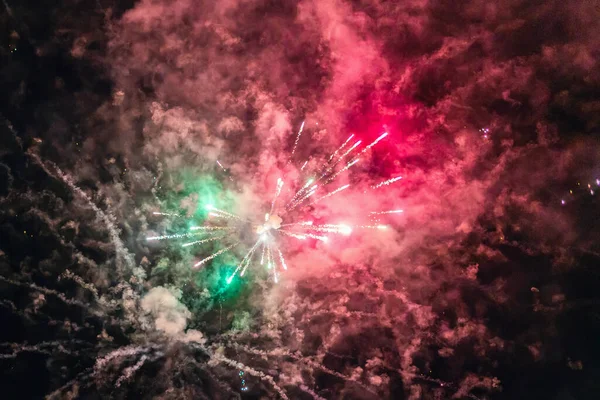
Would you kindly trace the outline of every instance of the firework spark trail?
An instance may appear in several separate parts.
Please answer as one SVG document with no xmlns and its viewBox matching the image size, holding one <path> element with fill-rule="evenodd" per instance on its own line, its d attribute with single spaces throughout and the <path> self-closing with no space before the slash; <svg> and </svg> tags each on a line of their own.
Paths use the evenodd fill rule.
<svg viewBox="0 0 600 400">
<path fill-rule="evenodd" d="M 290 206 L 290 208 L 286 211 L 291 211 L 295 208 L 314 194 L 316 193 L 317 189 L 317 185 L 314 185 L 310 192 L 303 197 L 298 200 Z"/>
<path fill-rule="evenodd" d="M 175 213 L 156 212 L 151 213 L 154 215 L 169 216 L 180 216 L 179 214 Z"/>
<path fill-rule="evenodd" d="M 146 241 L 156 241 L 172 239 L 185 238 L 193 236 L 202 235 L 200 234 L 205 234 L 208 232 L 204 232 L 200 231 L 201 232 L 191 232 L 180 234 L 165 235 L 148 237 L 147 236 Z"/>
<path fill-rule="evenodd" d="M 249 260 L 256 248 L 261 243 L 262 239 L 263 238 L 259 238 L 251 248 L 243 259 L 241 263 L 239 264 L 243 264 L 243 262 Z"/>
<path fill-rule="evenodd" d="M 283 186 L 284 182 L 281 178 L 278 178 L 277 184 L 276 193 L 272 201 L 270 210 L 269 214 L 272 214 L 273 212 L 276 201 L 280 194 Z"/>
<path fill-rule="evenodd" d="M 303 130 L 305 121 L 303 121 L 297 135 L 292 151 L 290 155 L 290 162 L 296 150 L 301 134 Z M 289 164 L 289 161 L 288 162 Z"/>
<path fill-rule="evenodd" d="M 272 252 L 271 243 L 268 243 L 267 246 L 267 265 L 268 269 L 271 269 L 273 266 Z"/>
<path fill-rule="evenodd" d="M 219 160 L 216 160 L 216 162 L 222 170 L 223 172 L 227 173 L 227 171 L 223 165 L 221 164 Z M 233 178 L 230 176 L 229 175 L 229 180 L 233 182 Z"/>
<path fill-rule="evenodd" d="M 313 221 L 300 221 L 300 222 L 285 224 L 281 225 L 281 227 L 296 226 L 309 226 L 313 225 Z"/>
<path fill-rule="evenodd" d="M 402 179 L 401 175 L 397 177 L 389 179 L 371 187 L 371 189 L 375 189 L 380 188 L 380 187 L 389 185 Z"/>
<path fill-rule="evenodd" d="M 206 209 L 212 212 L 209 215 L 222 218 L 231 219 L 236 219 L 242 221 L 247 221 L 247 220 L 234 214 L 228 212 L 223 210 L 218 209 L 211 205 L 206 205 Z"/>
<path fill-rule="evenodd" d="M 305 233 L 304 235 L 311 238 L 319 240 L 324 242 L 328 242 L 328 237 L 324 236 L 317 235 L 310 233 Z"/>
<path fill-rule="evenodd" d="M 284 270 L 287 270 L 287 265 L 286 265 L 284 257 L 279 247 L 276 247 L 277 252 L 278 252 L 281 264 Z"/>
<path fill-rule="evenodd" d="M 280 228 L 279 232 L 284 234 L 284 235 L 288 236 L 301 240 L 305 240 L 306 238 L 306 236 L 305 235 L 301 235 L 291 232 L 281 229 Z"/>
<path fill-rule="evenodd" d="M 354 226 L 354 228 L 369 229 L 376 229 L 381 230 L 385 230 L 389 227 L 386 225 L 357 225 L 359 226 Z"/>
<path fill-rule="evenodd" d="M 309 185 L 308 184 L 312 183 L 312 178 L 305 186 L 298 191 L 286 206 L 285 209 L 286 213 L 288 211 L 300 202 L 302 199 L 299 195 L 304 192 L 305 188 Z M 315 191 L 318 186 L 319 185 L 314 185 L 307 191 L 309 192 L 313 191 L 314 189 Z"/>
<path fill-rule="evenodd" d="M 230 278 L 232 279 L 235 275 L 237 271 L 242 266 L 242 270 L 239 276 L 243 276 L 250 263 L 255 251 L 257 247 L 261 241 L 261 238 L 259 238 L 242 261 L 238 267 L 234 272 Z M 244 264 L 245 261 L 245 266 Z"/>
<path fill-rule="evenodd" d="M 272 270 L 273 270 L 273 278 L 275 283 L 278 283 L 278 279 L 277 268 L 276 264 L 273 258 L 272 249 L 272 243 L 268 241 L 267 248 L 267 252 L 266 250 L 267 256 L 267 269 Z"/>
<path fill-rule="evenodd" d="M 388 134 L 386 131 L 385 133 L 380 136 L 370 144 L 363 149 L 348 165 L 352 164 L 352 165 L 357 161 L 359 160 L 359 157 L 374 146 L 380 141 L 385 138 Z"/>
<path fill-rule="evenodd" d="M 322 180 L 322 179 L 334 169 L 336 165 L 350 153 L 358 146 L 359 146 L 362 141 L 360 140 L 359 140 L 348 150 L 335 161 L 330 167 L 325 170 L 319 178 L 318 181 Z"/>
<path fill-rule="evenodd" d="M 323 225 L 317 225 L 304 228 L 310 231 L 320 232 L 333 233 L 347 235 L 351 234 L 352 230 L 352 226 L 341 224 L 333 225 L 335 224 L 327 224 Z"/>
<path fill-rule="evenodd" d="M 350 153 L 358 146 L 361 144 L 362 140 L 359 140 L 347 151 L 341 156 L 338 159 L 336 163 L 340 161 L 344 158 Z"/>
<path fill-rule="evenodd" d="M 217 240 L 220 240 L 225 238 L 229 236 L 230 235 L 222 235 L 224 236 L 212 237 L 200 240 L 182 244 L 182 247 L 186 247 L 198 244 L 201 244 Z"/>
<path fill-rule="evenodd" d="M 304 191 L 304 188 L 299 192 L 297 194 L 288 205 L 285 209 L 289 211 L 288 208 L 293 208 L 297 203 L 301 202 L 307 198 L 308 196 L 312 195 L 311 192 L 316 191 L 316 190 L 318 186 L 319 185 L 315 184 L 308 191 L 309 193 L 303 197 L 297 196 L 300 193 Z"/>
<path fill-rule="evenodd" d="M 339 231 L 339 229 L 331 227 L 319 226 L 313 226 L 309 228 L 307 228 L 307 230 L 317 232 L 334 233 L 338 233 Z"/>
<path fill-rule="evenodd" d="M 339 151 L 341 151 L 354 136 L 354 134 L 351 134 L 343 144 L 333 153 L 332 153 L 327 162 L 331 162 L 332 159 L 337 155 Z"/>
<path fill-rule="evenodd" d="M 326 184 L 330 182 L 336 178 L 343 172 L 348 170 L 355 164 L 360 161 L 360 158 L 356 158 L 348 163 L 345 167 L 341 169 L 330 177 L 330 178 L 325 181 L 325 185 Z"/>
<path fill-rule="evenodd" d="M 383 139 L 388 136 L 388 132 L 385 132 L 362 150 L 357 156 L 358 157 L 360 156 L 367 151 L 377 144 L 377 143 Z"/>
<path fill-rule="evenodd" d="M 306 166 L 308 162 L 308 159 L 307 162 L 306 160 L 300 169 L 302 172 Z"/>
<path fill-rule="evenodd" d="M 266 246 L 264 242 L 263 242 L 261 255 L 260 264 L 261 265 L 263 265 L 264 261 L 264 258 Z"/>
<path fill-rule="evenodd" d="M 322 200 L 342 191 L 346 189 L 351 186 L 348 184 L 330 192 L 323 196 L 315 200 L 314 203 L 316 203 Z"/>
<path fill-rule="evenodd" d="M 240 241 L 237 242 L 218 251 L 200 261 L 193 266 L 194 269 L 198 269 L 200 266 L 213 259 L 219 255 L 232 248 L 240 243 Z"/>
<path fill-rule="evenodd" d="M 342 173 L 350 168 L 357 163 L 361 159 L 357 158 L 356 159 L 350 162 L 343 168 L 329 178 L 325 183 L 326 184 L 330 183 L 332 181 L 336 178 Z"/>
<path fill-rule="evenodd" d="M 340 157 L 335 163 L 325 170 L 318 180 L 319 181 L 325 177 L 328 173 L 332 171 L 335 166 L 346 156 L 359 145 L 360 145 L 361 141 L 359 139 L 347 152 L 340 156 Z M 306 183 L 292 198 L 286 207 L 290 207 L 290 204 L 295 205 L 294 201 L 313 183 L 314 179 L 310 178 Z M 354 137 L 353 133 L 329 158 L 328 162 L 343 148 L 344 148 L 349 141 Z M 346 170 L 359 161 L 357 160 L 346 166 L 346 167 L 329 179 L 326 183 L 330 182 L 342 172 Z M 315 189 L 317 185 L 310 189 Z M 306 199 L 302 199 L 301 202 Z M 294 208 L 292 205 L 292 209 Z"/>
<path fill-rule="evenodd" d="M 208 231 L 228 230 L 232 230 L 233 228 L 225 226 L 194 226 L 189 228 L 189 229 L 195 231 L 195 230 Z"/>
<path fill-rule="evenodd" d="M 396 210 L 382 211 L 378 211 L 370 212 L 371 215 L 379 215 L 390 214 L 403 213 L 403 211 L 402 209 L 398 209 Z"/>
<path fill-rule="evenodd" d="M 292 198 L 288 203 L 286 206 L 286 208 L 290 206 L 304 191 L 305 190 L 313 183 L 314 179 L 310 178 L 306 183 Z"/>
</svg>

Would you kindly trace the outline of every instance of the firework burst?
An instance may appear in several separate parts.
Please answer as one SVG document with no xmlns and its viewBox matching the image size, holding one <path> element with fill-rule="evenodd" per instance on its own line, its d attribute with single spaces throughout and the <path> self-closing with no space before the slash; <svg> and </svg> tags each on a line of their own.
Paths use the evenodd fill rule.
<svg viewBox="0 0 600 400">
<path fill-rule="evenodd" d="M 221 243 L 220 249 L 208 255 L 193 265 L 193 269 L 197 269 L 224 253 L 237 247 L 247 246 L 247 251 L 232 273 L 227 278 L 228 285 L 237 276 L 243 277 L 250 266 L 254 264 L 264 265 L 274 282 L 278 282 L 280 272 L 289 269 L 283 249 L 285 240 L 314 240 L 327 243 L 330 235 L 350 236 L 353 231 L 365 229 L 382 230 L 386 229 L 386 225 L 379 224 L 373 225 L 315 224 L 306 218 L 306 212 L 298 212 L 299 209 L 323 201 L 350 188 L 351 184 L 335 185 L 337 178 L 359 162 L 360 157 L 389 135 L 385 132 L 367 146 L 361 147 L 362 140 L 356 140 L 350 145 L 355 135 L 350 135 L 333 153 L 323 159 L 319 168 L 311 171 L 307 166 L 308 161 L 303 162 L 299 168 L 301 183 L 281 177 L 277 179 L 275 191 L 266 208 L 264 218 L 253 221 L 216 207 L 211 204 L 205 205 L 208 215 L 205 225 L 192 227 L 185 233 L 147 237 L 148 241 L 189 238 L 197 239 L 182 244 L 183 248 L 212 242 Z M 293 164 L 293 156 L 296 151 L 304 126 L 303 122 L 296 136 L 287 165 Z M 370 212 L 366 215 L 372 219 L 383 215 L 401 213 L 402 210 L 382 210 Z M 368 190 L 377 189 L 399 181 L 402 177 L 395 177 L 372 186 Z M 293 195 L 285 195 L 282 190 L 284 186 L 290 188 Z M 153 215 L 172 216 L 179 215 L 154 211 Z M 253 238 L 251 242 L 247 239 L 247 232 L 252 232 Z M 217 161 L 219 168 L 226 171 L 221 162 Z"/>
</svg>

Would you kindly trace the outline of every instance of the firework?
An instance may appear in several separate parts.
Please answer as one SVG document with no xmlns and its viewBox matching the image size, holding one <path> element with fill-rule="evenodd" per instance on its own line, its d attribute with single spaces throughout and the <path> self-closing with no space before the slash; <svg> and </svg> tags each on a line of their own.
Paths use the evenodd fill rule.
<svg viewBox="0 0 600 400">
<path fill-rule="evenodd" d="M 280 178 L 278 178 L 276 193 L 272 201 L 270 211 L 269 213 L 272 213 L 275 205 L 275 203 L 281 192 L 281 190 L 283 186 L 284 181 Z M 266 220 L 269 218 L 265 218 Z"/>
<path fill-rule="evenodd" d="M 315 203 L 329 197 L 346 189 L 351 186 L 348 184 L 347 184 L 333 191 L 332 191 L 321 197 L 316 200 Z"/>
<path fill-rule="evenodd" d="M 235 246 L 240 243 L 239 241 L 222 249 L 205 258 L 194 265 L 195 270 L 207 262 L 213 259 L 219 255 L 227 251 Z"/>
<path fill-rule="evenodd" d="M 302 178 L 304 184 L 298 185 L 281 178 L 277 178 L 277 183 L 268 210 L 258 223 L 218 208 L 211 204 L 205 206 L 209 217 L 204 225 L 191 227 L 188 232 L 167 235 L 147 237 L 148 241 L 186 238 L 203 234 L 208 236 L 182 244 L 183 248 L 212 242 L 220 243 L 220 248 L 193 265 L 196 269 L 237 246 L 246 244 L 248 249 L 235 269 L 226 279 L 228 285 L 238 275 L 242 278 L 260 253 L 260 259 L 254 262 L 265 265 L 275 283 L 279 281 L 279 271 L 289 270 L 283 249 L 285 237 L 302 241 L 315 240 L 324 243 L 329 243 L 329 234 L 347 236 L 357 229 L 366 229 L 385 230 L 387 225 L 314 224 L 312 220 L 293 221 L 298 214 L 297 208 L 309 200 L 314 204 L 319 202 L 350 188 L 350 184 L 332 188 L 328 187 L 336 178 L 359 162 L 359 157 L 373 147 L 387 136 L 387 131 L 364 148 L 360 148 L 362 141 L 358 139 L 350 146 L 355 134 L 351 135 L 332 153 L 322 161 L 320 170 L 309 172 L 307 168 L 308 160 L 303 162 L 299 172 L 305 174 Z M 403 213 L 403 210 L 373 211 L 367 214 L 373 218 L 389 214 Z M 289 159 L 289 164 L 298 146 L 304 127 L 304 121 L 297 134 Z M 370 189 L 377 189 L 399 181 L 402 177 L 395 177 L 374 185 Z M 252 244 L 247 243 L 241 232 L 248 232 L 249 227 L 256 235 Z M 354 152 L 359 152 L 336 171 L 335 167 Z M 282 189 L 284 184 L 291 189 L 286 192 L 295 193 L 285 198 Z M 179 214 L 155 212 L 154 215 L 177 216 Z M 324 194 L 315 200 L 313 196 L 321 189 Z M 225 171 L 223 166 L 217 159 L 217 164 Z M 283 215 L 288 221 L 283 225 Z M 299 211 L 303 216 L 306 211 Z M 372 222 L 380 222 L 377 218 Z M 235 243 L 228 244 L 228 240 Z"/>
<path fill-rule="evenodd" d="M 304 235 L 298 234 L 284 230 L 280 230 L 281 233 L 287 236 L 295 238 L 301 240 L 306 240 L 306 236 Z"/>
<path fill-rule="evenodd" d="M 226 236 L 219 236 L 217 237 L 213 237 L 204 239 L 183 244 L 182 247 L 186 247 L 198 244 L 201 244 L 206 243 L 211 241 L 220 240 L 224 239 Z"/>
<path fill-rule="evenodd" d="M 202 234 L 204 232 L 186 232 L 188 233 L 178 234 L 155 236 L 147 237 L 146 240 L 149 241 L 159 241 L 163 240 L 176 239 L 185 238 L 196 235 Z"/>
<path fill-rule="evenodd" d="M 223 166 L 219 160 L 216 160 L 216 162 L 223 172 L 227 173 L 227 171 L 224 166 Z M 229 175 L 229 180 L 233 182 L 233 178 L 230 176 Z"/>
<path fill-rule="evenodd" d="M 179 216 L 178 214 L 174 213 L 155 212 L 151 213 L 154 215 L 167 216 Z"/>
<path fill-rule="evenodd" d="M 392 214 L 403 213 L 403 210 L 401 209 L 397 209 L 399 210 L 380 211 L 378 211 L 370 212 L 371 215 L 379 215 Z"/>
<path fill-rule="evenodd" d="M 333 153 L 332 153 L 328 160 L 328 162 L 332 162 L 331 161 L 347 144 L 354 136 L 354 133 L 347 138 L 347 140 Z"/>
<path fill-rule="evenodd" d="M 358 163 L 359 159 L 358 158 L 346 164 L 346 166 L 336 173 L 326 180 L 325 184 L 329 183 L 335 179 L 342 173 L 350 168 L 357 163 Z"/>
<path fill-rule="evenodd" d="M 387 186 L 402 179 L 402 177 L 400 176 L 398 177 L 392 178 L 382 182 L 378 184 L 371 187 L 372 189 L 376 189 L 385 186 Z"/>
<path fill-rule="evenodd" d="M 294 154 L 296 150 L 301 135 L 304 127 L 304 121 L 303 121 L 297 134 L 296 140 L 295 140 L 293 148 L 290 157 L 290 161 L 291 159 L 291 158 Z"/>
</svg>

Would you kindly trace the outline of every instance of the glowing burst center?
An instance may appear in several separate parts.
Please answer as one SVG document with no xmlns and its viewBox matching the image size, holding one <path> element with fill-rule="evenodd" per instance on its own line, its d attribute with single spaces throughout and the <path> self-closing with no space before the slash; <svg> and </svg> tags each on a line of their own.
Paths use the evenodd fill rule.
<svg viewBox="0 0 600 400">
<path fill-rule="evenodd" d="M 277 215 L 271 215 L 267 214 L 265 217 L 265 223 L 261 225 L 258 226 L 256 230 L 257 234 L 261 235 L 266 233 L 271 230 L 276 230 L 280 228 L 282 222 L 282 218 Z"/>
</svg>

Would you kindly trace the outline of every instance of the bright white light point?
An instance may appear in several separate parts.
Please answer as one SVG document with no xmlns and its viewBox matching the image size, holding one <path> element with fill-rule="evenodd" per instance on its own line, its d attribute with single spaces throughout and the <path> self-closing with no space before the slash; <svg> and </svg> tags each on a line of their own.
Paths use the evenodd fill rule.
<svg viewBox="0 0 600 400">
<path fill-rule="evenodd" d="M 561 204 L 564 205 L 565 205 L 565 200 L 563 200 L 565 199 L 561 200 Z"/>
<path fill-rule="evenodd" d="M 349 226 L 345 225 L 341 225 L 340 228 L 340 233 L 347 236 L 351 234 L 352 232 L 352 228 Z"/>
<path fill-rule="evenodd" d="M 592 190 L 590 190 L 590 194 L 593 195 L 594 195 L 594 191 Z"/>
<path fill-rule="evenodd" d="M 230 284 L 234 276 L 232 274 L 231 276 L 227 278 L 227 284 Z"/>
<path fill-rule="evenodd" d="M 385 225 L 379 225 L 378 224 L 377 229 L 383 230 L 387 229 L 387 226 Z"/>
<path fill-rule="evenodd" d="M 596 179 L 596 184 L 599 185 L 600 185 L 600 179 Z"/>
<path fill-rule="evenodd" d="M 214 209 L 214 206 L 210 204 L 209 204 L 205 206 L 206 210 L 209 210 L 210 211 Z"/>
<path fill-rule="evenodd" d="M 266 213 L 265 216 L 265 222 L 269 220 L 269 213 Z"/>
</svg>

